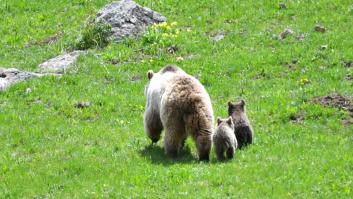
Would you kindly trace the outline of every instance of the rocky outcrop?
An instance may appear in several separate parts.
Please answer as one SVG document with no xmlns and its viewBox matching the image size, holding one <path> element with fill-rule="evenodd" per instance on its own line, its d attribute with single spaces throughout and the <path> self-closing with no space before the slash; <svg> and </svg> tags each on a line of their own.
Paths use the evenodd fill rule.
<svg viewBox="0 0 353 199">
<path fill-rule="evenodd" d="M 123 0 L 111 3 L 98 12 L 97 16 L 96 21 L 110 24 L 112 29 L 113 35 L 113 40 L 118 42 L 127 37 L 135 37 L 140 35 L 145 32 L 146 28 L 150 25 L 156 23 L 160 23 L 166 21 L 166 18 L 158 13 L 148 8 L 140 6 L 131 0 Z"/>
<path fill-rule="evenodd" d="M 17 70 L 19 69 L 11 68 L 7 68 L 9 69 L 4 68 L 0 68 L 0 91 L 3 91 L 13 84 L 21 82 L 27 79 L 44 76 L 41 74 L 28 72 Z"/>
<path fill-rule="evenodd" d="M 38 66 L 41 73 L 65 73 L 67 69 L 68 69 L 73 66 L 73 64 L 77 61 L 78 57 L 85 51 L 73 51 L 73 52 L 60 55 L 54 58 L 48 60 Z"/>
</svg>

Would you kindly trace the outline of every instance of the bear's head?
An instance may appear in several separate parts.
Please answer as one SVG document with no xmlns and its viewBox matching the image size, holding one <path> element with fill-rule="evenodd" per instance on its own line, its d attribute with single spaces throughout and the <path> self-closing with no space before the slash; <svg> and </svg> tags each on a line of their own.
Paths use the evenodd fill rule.
<svg viewBox="0 0 353 199">
<path fill-rule="evenodd" d="M 229 101 L 228 104 L 228 114 L 231 115 L 234 113 L 245 113 L 245 101 L 243 100 L 241 100 L 237 103 L 233 103 Z"/>
<path fill-rule="evenodd" d="M 225 125 L 232 129 L 234 129 L 234 126 L 233 121 L 231 116 L 226 119 L 221 119 L 219 116 L 217 119 L 217 124 L 218 126 Z"/>
</svg>

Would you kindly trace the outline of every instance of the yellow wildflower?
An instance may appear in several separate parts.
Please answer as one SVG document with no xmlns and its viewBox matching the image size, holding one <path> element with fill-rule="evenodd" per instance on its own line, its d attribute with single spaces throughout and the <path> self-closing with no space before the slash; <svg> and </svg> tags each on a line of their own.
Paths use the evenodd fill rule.
<svg viewBox="0 0 353 199">
<path fill-rule="evenodd" d="M 176 61 L 183 61 L 185 59 L 182 57 L 176 57 Z"/>
<path fill-rule="evenodd" d="M 301 80 L 300 78 L 299 84 L 301 85 L 305 85 L 311 82 L 307 79 L 309 78 L 302 78 Z"/>
</svg>

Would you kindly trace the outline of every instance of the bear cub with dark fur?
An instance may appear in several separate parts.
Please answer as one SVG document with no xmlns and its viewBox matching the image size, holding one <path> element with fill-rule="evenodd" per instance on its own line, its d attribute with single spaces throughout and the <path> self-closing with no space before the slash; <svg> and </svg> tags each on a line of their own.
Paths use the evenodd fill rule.
<svg viewBox="0 0 353 199">
<path fill-rule="evenodd" d="M 231 116 L 234 124 L 234 131 L 236 138 L 238 142 L 239 148 L 240 149 L 244 146 L 249 145 L 247 144 L 252 144 L 253 140 L 253 133 L 254 135 L 253 129 L 247 116 L 245 109 L 245 100 L 241 100 L 237 103 L 228 102 L 228 115 Z"/>
<path fill-rule="evenodd" d="M 218 125 L 213 136 L 213 143 L 215 148 L 216 156 L 218 160 L 225 160 L 225 152 L 228 159 L 232 159 L 233 158 L 238 144 L 234 133 L 234 125 L 231 117 L 227 118 L 229 119 L 222 119 L 218 118 L 217 121 L 217 125 Z"/>
</svg>

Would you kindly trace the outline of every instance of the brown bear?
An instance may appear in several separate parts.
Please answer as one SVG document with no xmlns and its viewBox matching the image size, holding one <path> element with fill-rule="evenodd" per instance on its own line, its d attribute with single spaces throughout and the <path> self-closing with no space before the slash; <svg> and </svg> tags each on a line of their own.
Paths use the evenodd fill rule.
<svg viewBox="0 0 353 199">
<path fill-rule="evenodd" d="M 228 102 L 228 115 L 232 117 L 234 125 L 234 131 L 236 138 L 238 142 L 239 148 L 240 149 L 244 146 L 249 145 L 247 144 L 252 144 L 253 140 L 253 135 L 254 133 L 251 125 L 246 113 L 245 108 L 245 102 L 244 100 L 240 100 L 240 102 L 236 103 Z"/>
<path fill-rule="evenodd" d="M 233 158 L 238 144 L 234 133 L 234 125 L 232 119 L 232 117 L 227 118 L 229 119 L 225 119 L 217 118 L 217 123 L 218 127 L 217 127 L 213 136 L 213 141 L 215 149 L 217 159 L 220 160 L 224 160 L 225 158 L 225 152 L 228 159 L 232 159 Z"/>
<path fill-rule="evenodd" d="M 147 74 L 149 81 L 145 89 L 145 95 L 147 99 L 144 116 L 144 126 L 146 134 L 153 142 L 157 142 L 160 138 L 161 133 L 164 128 L 165 132 L 164 145 L 166 154 L 172 157 L 176 157 L 180 149 L 188 136 L 192 137 L 196 144 L 199 160 L 209 160 L 209 156 L 212 143 L 213 121 L 214 121 L 211 101 L 207 92 L 201 83 L 195 78 L 176 66 L 169 66 L 162 68 L 157 74 L 150 70 Z"/>
</svg>

